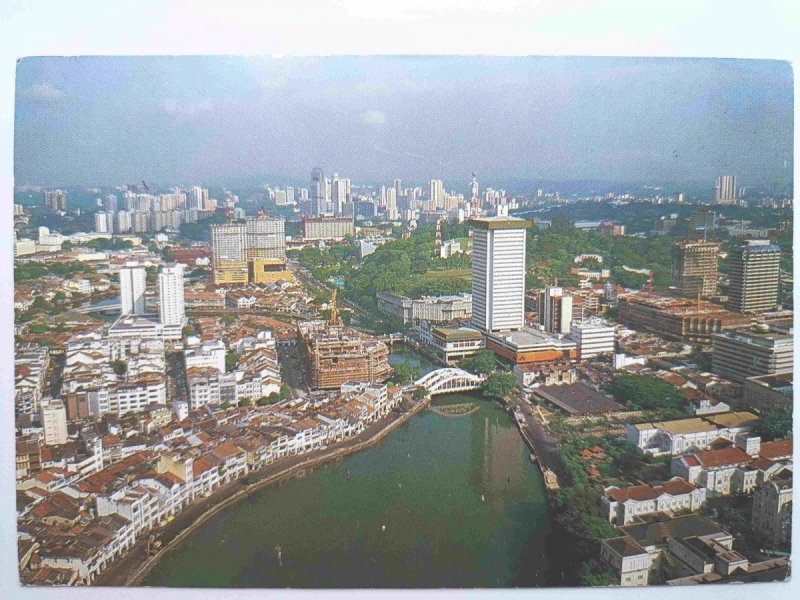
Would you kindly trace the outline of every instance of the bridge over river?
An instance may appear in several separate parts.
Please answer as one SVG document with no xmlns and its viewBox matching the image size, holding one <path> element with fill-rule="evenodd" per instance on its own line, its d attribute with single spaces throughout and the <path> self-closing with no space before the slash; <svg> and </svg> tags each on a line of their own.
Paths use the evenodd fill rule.
<svg viewBox="0 0 800 600">
<path fill-rule="evenodd" d="M 473 374 L 459 368 L 442 368 L 429 372 L 413 383 L 418 387 L 424 387 L 431 396 L 450 393 L 465 392 L 479 389 L 481 385 L 485 380 L 485 376 Z"/>
</svg>

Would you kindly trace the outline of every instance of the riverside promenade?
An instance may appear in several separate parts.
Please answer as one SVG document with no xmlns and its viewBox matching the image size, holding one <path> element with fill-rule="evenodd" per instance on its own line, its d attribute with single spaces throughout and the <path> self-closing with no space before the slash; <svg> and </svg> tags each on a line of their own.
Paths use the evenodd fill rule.
<svg viewBox="0 0 800 600">
<path fill-rule="evenodd" d="M 558 439 L 541 420 L 536 414 L 535 408 L 525 401 L 521 401 L 516 404 L 521 418 L 513 418 L 523 438 L 535 456 L 543 475 L 547 468 L 555 473 L 561 486 L 569 485 L 570 481 L 569 474 L 561 458 Z"/>
<path fill-rule="evenodd" d="M 240 479 L 223 485 L 209 496 L 189 505 L 164 526 L 142 534 L 129 552 L 117 560 L 95 579 L 92 586 L 138 586 L 149 572 L 167 553 L 176 548 L 197 528 L 219 512 L 238 502 L 253 493 L 269 485 L 291 477 L 305 469 L 309 469 L 367 448 L 377 443 L 392 431 L 409 421 L 411 417 L 427 407 L 430 402 L 430 396 L 421 401 L 407 400 L 413 404 L 410 409 L 401 413 L 392 412 L 388 417 L 370 425 L 359 435 L 324 449 L 282 459 L 250 474 L 259 478 L 257 482 L 245 486 Z M 155 555 L 147 556 L 147 539 L 152 532 L 164 545 Z"/>
</svg>

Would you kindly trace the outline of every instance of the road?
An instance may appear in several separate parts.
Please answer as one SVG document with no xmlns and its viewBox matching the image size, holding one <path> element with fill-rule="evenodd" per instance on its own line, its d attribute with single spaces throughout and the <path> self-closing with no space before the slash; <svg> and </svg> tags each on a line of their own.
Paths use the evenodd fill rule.
<svg viewBox="0 0 800 600">
<path fill-rule="evenodd" d="M 286 346 L 278 345 L 278 359 L 281 371 L 281 379 L 295 391 L 299 391 L 305 393 L 310 390 L 308 377 L 309 369 L 307 362 L 307 358 L 299 343 Z"/>
<path fill-rule="evenodd" d="M 557 436 L 546 426 L 542 422 L 535 408 L 527 400 L 520 400 L 517 405 L 521 412 L 524 420 L 521 426 L 528 438 L 533 442 L 535 455 L 542 468 L 550 468 L 557 476 L 562 487 L 571 483 L 571 478 L 562 460 Z"/>
</svg>

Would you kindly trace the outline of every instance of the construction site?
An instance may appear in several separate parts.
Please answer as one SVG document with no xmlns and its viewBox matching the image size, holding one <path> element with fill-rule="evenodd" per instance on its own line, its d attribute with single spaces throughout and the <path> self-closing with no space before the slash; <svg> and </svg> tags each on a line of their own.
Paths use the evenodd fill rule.
<svg viewBox="0 0 800 600">
<path fill-rule="evenodd" d="M 712 334 L 746 327 L 752 325 L 753 317 L 730 311 L 719 305 L 698 299 L 679 298 L 662 296 L 650 293 L 641 292 L 628 296 L 619 298 L 618 313 L 618 320 L 633 329 L 651 332 L 669 339 L 690 343 L 706 345 L 710 344 Z"/>
<path fill-rule="evenodd" d="M 336 304 L 336 295 L 335 290 L 331 298 L 330 317 L 328 321 L 321 320 L 298 322 L 297 327 L 307 353 L 310 370 L 310 386 L 315 389 L 337 389 L 343 384 L 349 382 L 368 382 L 373 384 L 385 382 L 393 371 L 388 361 L 389 349 L 386 343 L 339 322 Z"/>
</svg>

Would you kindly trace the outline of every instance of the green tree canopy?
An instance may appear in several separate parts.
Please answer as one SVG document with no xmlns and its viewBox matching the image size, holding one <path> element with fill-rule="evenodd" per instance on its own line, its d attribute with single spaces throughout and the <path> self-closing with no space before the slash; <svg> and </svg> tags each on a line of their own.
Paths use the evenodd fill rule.
<svg viewBox="0 0 800 600">
<path fill-rule="evenodd" d="M 510 393 L 514 388 L 516 384 L 513 374 L 506 372 L 495 372 L 488 376 L 481 386 L 481 390 L 484 396 L 491 398 L 498 399 L 503 397 Z"/>
<path fill-rule="evenodd" d="M 494 354 L 491 350 L 486 350 L 485 349 L 477 352 L 474 356 L 464 359 L 461 364 L 461 367 L 469 371 L 480 374 L 486 374 L 495 370 L 496 366 L 496 362 Z"/>
</svg>

